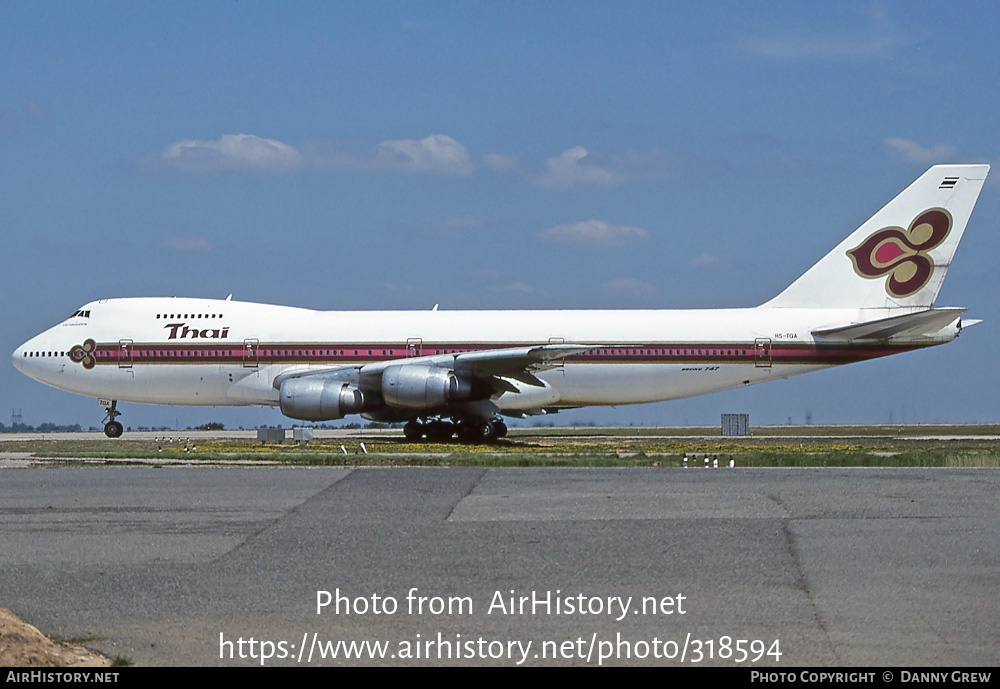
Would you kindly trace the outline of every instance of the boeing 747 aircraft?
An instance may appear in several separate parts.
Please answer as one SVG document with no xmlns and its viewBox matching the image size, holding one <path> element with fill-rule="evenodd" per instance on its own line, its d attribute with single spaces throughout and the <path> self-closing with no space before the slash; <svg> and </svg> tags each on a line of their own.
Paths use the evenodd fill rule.
<svg viewBox="0 0 1000 689">
<path fill-rule="evenodd" d="M 938 165 L 931 168 L 776 297 L 756 308 L 705 310 L 401 311 L 323 312 L 282 306 L 191 298 L 107 298 L 84 305 L 63 322 L 27 341 L 11 355 L 16 369 L 39 381 L 65 391 L 97 397 L 106 408 L 105 434 L 120 437 L 118 401 L 172 405 L 270 405 L 295 420 L 330 421 L 355 413 L 372 420 L 403 422 L 406 438 L 491 440 L 507 433 L 501 415 L 519 417 L 591 405 L 622 405 L 679 399 L 946 343 L 960 334 L 965 308 L 936 308 L 935 300 L 990 168 L 986 165 Z"/>
</svg>

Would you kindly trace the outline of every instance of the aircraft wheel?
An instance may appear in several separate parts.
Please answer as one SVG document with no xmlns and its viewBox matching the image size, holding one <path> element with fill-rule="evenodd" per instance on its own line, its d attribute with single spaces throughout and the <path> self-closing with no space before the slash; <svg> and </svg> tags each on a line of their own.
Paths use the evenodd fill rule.
<svg viewBox="0 0 1000 689">
<path fill-rule="evenodd" d="M 404 437 L 409 441 L 419 441 L 423 435 L 425 430 L 423 425 L 417 421 L 413 420 L 406 423 L 403 428 Z"/>
<path fill-rule="evenodd" d="M 502 438 L 507 436 L 508 429 L 505 423 L 501 419 L 497 419 L 491 422 L 494 427 L 496 438 Z"/>
<path fill-rule="evenodd" d="M 492 421 L 486 421 L 478 424 L 476 428 L 476 439 L 480 442 L 489 443 L 496 439 L 497 435 L 497 430 Z"/>
<path fill-rule="evenodd" d="M 121 423 L 114 421 L 110 421 L 105 425 L 104 430 L 107 437 L 112 438 L 119 438 L 123 433 L 124 429 Z"/>
</svg>

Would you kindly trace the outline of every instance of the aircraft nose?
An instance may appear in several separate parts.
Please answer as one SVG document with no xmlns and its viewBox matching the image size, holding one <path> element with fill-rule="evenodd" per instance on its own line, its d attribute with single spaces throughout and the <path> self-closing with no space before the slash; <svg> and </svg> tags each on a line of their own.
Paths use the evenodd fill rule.
<svg viewBox="0 0 1000 689">
<path fill-rule="evenodd" d="M 15 368 L 19 371 L 23 373 L 23 357 L 24 345 L 15 349 L 11 356 L 12 356 L 12 363 Z"/>
</svg>

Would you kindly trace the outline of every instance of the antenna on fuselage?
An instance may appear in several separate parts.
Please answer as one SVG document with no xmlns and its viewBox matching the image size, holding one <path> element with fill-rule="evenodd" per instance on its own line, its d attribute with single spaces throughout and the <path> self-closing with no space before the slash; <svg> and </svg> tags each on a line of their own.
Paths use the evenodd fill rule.
<svg viewBox="0 0 1000 689">
<path fill-rule="evenodd" d="M 230 293 L 225 300 L 226 301 L 228 302 L 232 300 L 233 295 L 234 294 Z"/>
</svg>

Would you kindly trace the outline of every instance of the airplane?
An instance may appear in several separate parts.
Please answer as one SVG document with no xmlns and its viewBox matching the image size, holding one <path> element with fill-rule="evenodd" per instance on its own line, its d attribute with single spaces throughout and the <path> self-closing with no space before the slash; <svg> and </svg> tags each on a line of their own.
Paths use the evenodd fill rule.
<svg viewBox="0 0 1000 689">
<path fill-rule="evenodd" d="M 934 303 L 989 170 L 989 165 L 937 165 L 927 171 L 778 295 L 758 307 L 704 310 L 581 310 L 405 311 L 319 311 L 275 305 L 194 298 L 105 298 L 80 307 L 71 317 L 22 344 L 12 353 L 13 366 L 33 379 L 65 391 L 96 397 L 106 411 L 104 433 L 113 439 L 123 434 L 118 401 L 170 405 L 274 405 L 292 419 L 323 423 L 357 413 L 370 420 L 402 423 L 406 439 L 443 441 L 455 435 L 468 442 L 490 442 L 507 434 L 503 416 L 518 418 L 584 406 L 638 404 L 690 397 L 951 342 L 970 321 L 962 321 L 965 308 L 937 307 Z"/>
</svg>

